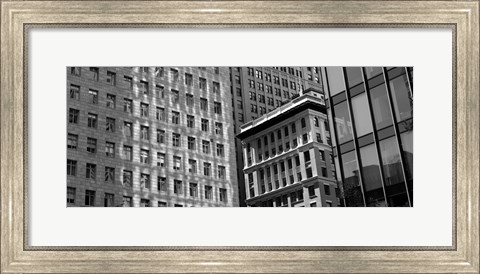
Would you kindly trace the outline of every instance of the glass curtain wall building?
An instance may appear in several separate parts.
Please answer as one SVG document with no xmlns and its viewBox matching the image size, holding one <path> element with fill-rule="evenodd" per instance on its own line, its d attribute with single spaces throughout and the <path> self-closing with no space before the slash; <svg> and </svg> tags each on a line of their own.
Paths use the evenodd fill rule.
<svg viewBox="0 0 480 274">
<path fill-rule="evenodd" d="M 328 99 L 328 110 L 334 146 L 333 150 L 337 173 L 337 177 L 341 179 L 340 187 L 342 201 L 346 207 L 365 206 L 387 206 L 392 207 L 413 206 L 413 68 L 409 67 L 326 67 L 321 70 L 325 90 L 325 94 Z"/>
</svg>

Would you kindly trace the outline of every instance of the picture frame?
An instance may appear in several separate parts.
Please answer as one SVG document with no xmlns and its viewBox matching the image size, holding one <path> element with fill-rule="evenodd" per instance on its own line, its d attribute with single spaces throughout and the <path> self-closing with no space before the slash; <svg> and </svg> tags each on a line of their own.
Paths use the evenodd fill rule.
<svg viewBox="0 0 480 274">
<path fill-rule="evenodd" d="M 8 273 L 205 273 L 271 273 L 475 273 L 480 272 L 479 259 L 479 132 L 480 128 L 479 89 L 479 1 L 252 1 L 123 1 L 119 6 L 117 1 L 41 1 L 1 1 L 1 182 L 1 273 Z M 28 62 L 25 50 L 27 41 L 25 33 L 29 26 L 55 25 L 65 27 L 172 27 L 179 28 L 187 26 L 197 28 L 204 26 L 220 28 L 265 27 L 401 28 L 408 27 L 428 28 L 443 27 L 452 28 L 454 35 L 453 59 L 454 91 L 454 169 L 454 202 L 454 243 L 452 247 L 413 247 L 409 248 L 381 247 L 357 247 L 299 248 L 277 247 L 175 247 L 164 249 L 149 247 L 75 247 L 41 248 L 29 247 L 26 243 L 27 200 L 28 190 L 25 183 L 28 179 L 27 163 L 28 159 L 26 94 Z"/>
</svg>

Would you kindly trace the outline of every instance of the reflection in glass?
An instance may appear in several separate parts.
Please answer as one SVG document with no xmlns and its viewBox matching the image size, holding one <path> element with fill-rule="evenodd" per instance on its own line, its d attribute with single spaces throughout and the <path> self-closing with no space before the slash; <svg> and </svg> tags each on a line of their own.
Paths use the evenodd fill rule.
<svg viewBox="0 0 480 274">
<path fill-rule="evenodd" d="M 408 86 L 408 82 L 406 74 L 403 75 L 394 79 L 390 81 L 390 87 L 392 94 L 392 98 L 394 105 L 397 121 L 402 121 L 408 119 L 412 117 L 413 99 L 409 91 Z"/>
<path fill-rule="evenodd" d="M 406 193 L 404 175 L 403 177 L 400 155 L 398 149 L 398 144 L 395 136 L 387 139 L 380 141 L 380 146 L 382 161 L 383 165 L 382 165 L 384 176 L 385 181 L 384 182 L 386 190 L 387 198 L 389 206 L 409 206 L 407 197 Z"/>
<path fill-rule="evenodd" d="M 339 143 L 341 144 L 346 142 L 352 140 L 353 136 L 352 135 L 352 126 L 350 116 L 349 117 L 347 102 L 345 101 L 341 103 L 334 106 L 335 116 L 335 123 L 337 130 L 337 135 Z"/>
<path fill-rule="evenodd" d="M 360 154 L 362 165 L 362 172 L 364 185 L 365 197 L 367 206 L 371 206 L 375 207 L 386 206 L 385 199 L 383 191 L 382 182 L 378 158 L 374 144 L 368 146 L 360 148 Z"/>
<path fill-rule="evenodd" d="M 375 121 L 377 129 L 378 130 L 386 127 L 392 125 L 392 119 L 388 100 L 387 93 L 384 83 L 370 90 L 371 102 L 374 114 Z"/>
<path fill-rule="evenodd" d="M 340 93 L 340 92 L 345 90 L 345 86 L 344 81 L 342 69 L 341 67 L 327 67 L 326 69 L 328 77 L 328 81 L 329 86 L 330 96 L 334 96 L 336 94 Z"/>
<path fill-rule="evenodd" d="M 403 152 L 405 164 L 405 170 L 407 178 L 407 185 L 409 192 L 410 200 L 413 201 L 413 131 L 409 131 L 401 134 L 401 140 L 403 148 Z"/>
<path fill-rule="evenodd" d="M 363 81 L 361 68 L 359 67 L 347 67 L 346 70 L 346 74 L 349 87 L 352 87 L 362 82 Z"/>
<path fill-rule="evenodd" d="M 343 186 L 346 206 L 349 207 L 364 206 L 364 203 L 361 191 L 359 173 L 358 166 L 354 151 L 342 154 L 342 162 L 344 174 Z"/>
<path fill-rule="evenodd" d="M 354 118 L 356 132 L 358 137 L 360 137 L 368 133 L 372 132 L 372 125 L 367 101 L 366 94 L 364 93 L 354 97 L 351 99 L 353 116 Z"/>
<path fill-rule="evenodd" d="M 382 71 L 382 67 L 365 67 L 365 72 L 367 76 L 368 80 L 369 79 L 381 73 Z"/>
</svg>

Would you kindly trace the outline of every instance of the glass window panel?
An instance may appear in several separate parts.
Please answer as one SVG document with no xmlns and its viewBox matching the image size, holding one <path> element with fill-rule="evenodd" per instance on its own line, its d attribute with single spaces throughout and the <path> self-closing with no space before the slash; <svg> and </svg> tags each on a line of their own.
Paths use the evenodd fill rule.
<svg viewBox="0 0 480 274">
<path fill-rule="evenodd" d="M 327 71 L 330 95 L 332 96 L 341 92 L 345 90 L 345 86 L 342 69 L 341 67 L 327 67 L 326 69 Z"/>
<path fill-rule="evenodd" d="M 382 84 L 370 90 L 372 109 L 373 107 L 374 116 L 377 129 L 378 130 L 386 127 L 392 125 L 392 119 L 386 90 L 385 85 Z"/>
<path fill-rule="evenodd" d="M 362 162 L 362 173 L 364 180 L 363 179 L 364 184 L 365 198 L 367 206 L 373 206 L 375 207 L 386 206 L 382 183 L 378 158 L 375 146 L 376 145 L 372 144 L 367 146 L 360 149 L 360 155 Z"/>
<path fill-rule="evenodd" d="M 367 76 L 368 80 L 369 79 L 381 73 L 382 71 L 382 67 L 365 67 L 365 72 Z"/>
<path fill-rule="evenodd" d="M 371 132 L 372 132 L 372 126 L 370 114 L 366 96 L 366 94 L 364 93 L 356 96 L 351 99 L 352 106 L 352 110 L 355 122 L 355 126 L 357 134 L 360 137 Z"/>
<path fill-rule="evenodd" d="M 402 134 L 401 133 L 401 138 L 403 149 L 403 153 L 404 157 L 407 180 L 407 184 L 409 192 L 411 203 L 413 200 L 413 131 L 409 131 Z"/>
<path fill-rule="evenodd" d="M 394 79 L 390 81 L 390 87 L 392 94 L 392 98 L 394 105 L 397 121 L 402 121 L 408 119 L 412 117 L 413 99 L 409 91 L 407 77 L 405 73 L 403 75 Z"/>
<path fill-rule="evenodd" d="M 353 151 L 342 155 L 342 165 L 344 174 L 343 187 L 345 199 L 346 206 L 349 207 L 364 206 L 364 203 L 360 185 L 360 181 L 358 167 L 358 165 L 355 154 Z"/>
<path fill-rule="evenodd" d="M 352 140 L 353 137 L 352 132 L 352 126 L 350 116 L 349 117 L 347 102 L 345 101 L 341 103 L 334 106 L 335 116 L 335 122 L 337 130 L 337 135 L 339 143 L 341 144 L 346 142 Z"/>
<path fill-rule="evenodd" d="M 402 206 L 409 206 L 405 186 L 405 182 L 403 174 L 399 151 L 398 150 L 398 143 L 395 137 L 391 137 L 380 142 L 380 146 L 382 161 L 382 167 L 384 175 L 385 183 L 385 188 L 388 202 L 389 206 L 393 206 L 397 207 Z"/>
<path fill-rule="evenodd" d="M 346 67 L 346 74 L 349 87 L 352 87 L 363 81 L 361 68 L 359 67 Z"/>
</svg>

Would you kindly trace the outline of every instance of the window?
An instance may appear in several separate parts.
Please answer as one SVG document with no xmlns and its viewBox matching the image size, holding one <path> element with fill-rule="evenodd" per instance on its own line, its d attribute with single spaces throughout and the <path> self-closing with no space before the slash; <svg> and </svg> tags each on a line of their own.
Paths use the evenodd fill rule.
<svg viewBox="0 0 480 274">
<path fill-rule="evenodd" d="M 217 149 L 217 156 L 220 157 L 224 157 L 224 145 L 222 144 L 218 144 L 216 145 Z"/>
<path fill-rule="evenodd" d="M 185 74 L 185 85 L 188 86 L 192 86 L 193 82 L 193 78 L 192 74 L 186 73 Z"/>
<path fill-rule="evenodd" d="M 157 129 L 157 143 L 164 144 L 165 142 L 165 131 L 163 130 Z"/>
<path fill-rule="evenodd" d="M 189 150 L 195 150 L 196 148 L 196 144 L 195 146 L 196 142 L 195 137 L 188 136 L 187 141 L 187 146 Z"/>
<path fill-rule="evenodd" d="M 312 168 L 310 167 L 306 169 L 306 176 L 307 178 L 311 178 L 313 176 L 312 172 Z"/>
<path fill-rule="evenodd" d="M 257 106 L 258 105 L 251 104 L 251 112 L 254 113 L 258 113 Z"/>
<path fill-rule="evenodd" d="M 148 73 L 149 71 L 149 67 L 142 67 L 142 71 L 145 73 Z"/>
<path fill-rule="evenodd" d="M 292 145 L 294 148 L 298 146 L 298 142 L 296 137 L 294 140 L 293 138 Z"/>
<path fill-rule="evenodd" d="M 150 189 L 150 175 L 148 174 L 141 173 L 140 180 L 140 187 L 143 188 Z"/>
<path fill-rule="evenodd" d="M 75 203 L 76 189 L 72 187 L 67 187 L 67 204 L 73 204 Z"/>
<path fill-rule="evenodd" d="M 140 207 L 150 207 L 150 200 L 146 199 L 141 199 L 140 203 Z"/>
<path fill-rule="evenodd" d="M 226 170 L 225 166 L 218 166 L 218 178 L 221 179 L 225 179 L 226 177 Z"/>
<path fill-rule="evenodd" d="M 115 130 L 115 119 L 108 117 L 106 119 L 106 131 L 109 132 L 114 132 Z"/>
<path fill-rule="evenodd" d="M 70 86 L 70 90 L 69 97 L 70 99 L 79 100 L 80 86 L 75 85 L 71 84 Z"/>
<path fill-rule="evenodd" d="M 211 163 L 205 162 L 204 163 L 204 175 L 207 176 L 211 176 Z"/>
<path fill-rule="evenodd" d="M 194 183 L 190 183 L 189 186 L 189 193 L 190 197 L 198 197 L 198 184 Z"/>
<path fill-rule="evenodd" d="M 172 111 L 172 124 L 179 124 L 180 122 L 180 113 L 175 111 Z"/>
<path fill-rule="evenodd" d="M 323 177 L 328 177 L 327 172 L 327 171 L 326 167 L 321 167 L 321 173 Z"/>
<path fill-rule="evenodd" d="M 114 183 L 115 169 L 116 168 L 109 167 L 105 167 L 105 183 Z"/>
<path fill-rule="evenodd" d="M 132 148 L 133 147 L 129 146 L 124 145 L 123 149 L 124 155 L 124 159 L 128 161 L 132 161 Z"/>
<path fill-rule="evenodd" d="M 190 158 L 188 162 L 189 164 L 189 170 L 187 170 L 191 173 L 196 173 L 197 171 L 197 164 L 196 160 L 191 159 Z"/>
<path fill-rule="evenodd" d="M 214 81 L 213 84 L 213 92 L 217 94 L 221 93 L 220 92 L 220 83 Z"/>
<path fill-rule="evenodd" d="M 227 200 L 227 190 L 223 188 L 220 188 L 219 191 L 219 200 L 222 202 L 226 202 Z"/>
<path fill-rule="evenodd" d="M 301 172 L 298 172 L 297 174 L 297 178 L 298 182 L 301 182 L 302 180 L 302 176 Z"/>
<path fill-rule="evenodd" d="M 79 110 L 70 108 L 69 111 L 69 123 L 78 124 L 79 116 Z"/>
<path fill-rule="evenodd" d="M 194 107 L 194 98 L 192 94 L 186 94 L 186 105 L 189 107 Z"/>
<path fill-rule="evenodd" d="M 132 187 L 133 178 L 133 174 L 132 171 L 124 170 L 123 173 L 123 179 L 122 181 L 124 186 Z"/>
<path fill-rule="evenodd" d="M 165 110 L 164 108 L 156 107 L 156 119 L 160 121 L 166 121 L 166 117 Z"/>
<path fill-rule="evenodd" d="M 264 91 L 264 87 L 263 83 L 257 83 L 257 87 L 259 89 L 257 90 Z"/>
<path fill-rule="evenodd" d="M 222 114 L 222 110 L 221 103 L 219 102 L 214 102 L 214 113 L 217 114 L 221 115 Z"/>
<path fill-rule="evenodd" d="M 203 153 L 208 154 L 210 153 L 210 141 L 204 140 L 202 140 L 202 149 Z"/>
<path fill-rule="evenodd" d="M 292 123 L 291 125 L 291 129 L 292 133 L 295 133 L 296 132 L 296 128 L 295 123 Z"/>
<path fill-rule="evenodd" d="M 212 191 L 213 187 L 211 186 L 205 186 L 205 199 L 210 200 L 214 199 L 213 198 L 213 194 Z"/>
<path fill-rule="evenodd" d="M 295 163 L 297 167 L 300 166 L 300 159 L 299 155 L 296 155 L 295 158 Z"/>
<path fill-rule="evenodd" d="M 290 142 L 286 142 L 285 145 L 285 149 L 287 152 L 290 148 Z"/>
<path fill-rule="evenodd" d="M 92 153 L 96 153 L 97 144 L 97 140 L 93 138 L 87 138 L 87 152 Z"/>
<path fill-rule="evenodd" d="M 163 77 L 164 75 L 164 68 L 162 67 L 155 67 L 155 72 L 154 72 L 156 77 Z"/>
<path fill-rule="evenodd" d="M 178 180 L 174 180 L 174 193 L 177 194 L 181 194 L 183 193 L 182 188 L 183 188 L 182 183 L 182 181 Z"/>
<path fill-rule="evenodd" d="M 124 112 L 131 113 L 132 113 L 132 108 L 133 104 L 132 100 L 124 98 Z"/>
<path fill-rule="evenodd" d="M 77 166 L 77 161 L 75 160 L 71 160 L 67 159 L 67 175 L 72 176 L 76 176 Z"/>
<path fill-rule="evenodd" d="M 78 144 L 78 135 L 72 134 L 69 133 L 68 136 L 67 143 L 67 147 L 68 149 L 77 150 Z"/>
<path fill-rule="evenodd" d="M 274 106 L 274 102 L 273 98 L 267 97 L 267 101 L 268 105 L 273 106 Z"/>
<path fill-rule="evenodd" d="M 205 91 L 207 87 L 207 80 L 204 78 L 199 78 L 199 89 L 203 91 Z"/>
<path fill-rule="evenodd" d="M 237 75 L 235 75 L 235 82 L 236 84 L 240 84 L 240 77 Z"/>
<path fill-rule="evenodd" d="M 167 207 L 167 202 L 162 201 L 158 201 L 158 207 Z"/>
<path fill-rule="evenodd" d="M 149 151 L 147 150 L 141 149 L 140 154 L 140 163 L 148 164 L 149 162 Z"/>
<path fill-rule="evenodd" d="M 180 147 L 181 145 L 181 135 L 177 133 L 173 133 L 172 136 L 172 143 L 174 147 Z"/>
<path fill-rule="evenodd" d="M 89 103 L 96 104 L 98 104 L 98 91 L 90 89 L 89 92 Z"/>
<path fill-rule="evenodd" d="M 88 163 L 86 165 L 86 177 L 87 179 L 91 179 L 95 180 L 96 178 L 96 164 Z"/>
<path fill-rule="evenodd" d="M 172 89 L 171 91 L 172 97 L 171 96 L 172 102 L 172 103 L 177 104 L 179 103 L 179 91 L 177 90 Z"/>
<path fill-rule="evenodd" d="M 329 195 L 327 196 L 331 195 L 330 186 L 328 185 L 324 185 L 324 189 L 325 195 Z"/>
<path fill-rule="evenodd" d="M 149 140 L 149 127 L 145 126 L 141 126 L 140 133 L 141 136 L 139 137 L 143 140 Z"/>
<path fill-rule="evenodd" d="M 207 132 L 208 132 L 209 128 L 208 130 L 209 121 L 206 119 L 201 119 L 201 130 Z"/>
<path fill-rule="evenodd" d="M 128 89 L 132 90 L 133 88 L 133 78 L 128 76 L 124 76 L 124 80 L 125 84 L 126 85 Z"/>
<path fill-rule="evenodd" d="M 107 96 L 106 107 L 109 108 L 115 109 L 116 105 L 116 96 L 111 94 L 107 94 Z"/>
<path fill-rule="evenodd" d="M 114 158 L 115 156 L 115 143 L 110 142 L 106 142 L 105 151 L 107 157 L 109 157 Z"/>
<path fill-rule="evenodd" d="M 167 185 L 166 178 L 164 177 L 159 177 L 161 176 L 157 177 L 157 190 L 162 192 L 166 192 L 167 190 Z"/>
<path fill-rule="evenodd" d="M 99 68 L 94 67 L 90 67 L 90 71 L 92 74 L 92 80 L 97 81 L 99 80 Z"/>
<path fill-rule="evenodd" d="M 255 87 L 255 81 L 253 80 L 249 80 L 249 87 L 254 89 Z"/>
<path fill-rule="evenodd" d="M 176 170 L 181 170 L 181 157 L 175 156 L 173 156 L 173 169 Z"/>
<path fill-rule="evenodd" d="M 166 166 L 165 159 L 165 154 L 163 153 L 158 152 L 157 155 L 157 166 L 164 167 Z"/>
<path fill-rule="evenodd" d="M 301 120 L 301 124 L 302 128 L 305 128 L 306 126 L 306 122 L 305 118 L 302 118 Z"/>
<path fill-rule="evenodd" d="M 302 135 L 302 140 L 303 144 L 306 144 L 308 141 L 308 134 L 306 133 Z"/>
<path fill-rule="evenodd" d="M 141 116 L 144 117 L 148 117 L 149 115 L 149 105 L 144 103 L 141 103 Z"/>
<path fill-rule="evenodd" d="M 200 104 L 201 110 L 206 111 L 208 110 L 208 100 L 205 98 L 200 98 Z"/>
<path fill-rule="evenodd" d="M 320 133 L 316 133 L 316 136 L 317 142 L 322 143 L 323 143 L 323 141 Z"/>
<path fill-rule="evenodd" d="M 128 196 L 123 196 L 123 204 L 122 202 L 123 207 L 132 207 L 133 205 L 132 197 Z"/>
<path fill-rule="evenodd" d="M 123 132 L 126 137 L 132 137 L 133 135 L 133 128 L 132 123 L 128 122 L 124 122 Z"/>
<path fill-rule="evenodd" d="M 172 82 L 173 81 L 175 82 L 178 81 L 179 75 L 178 70 L 174 69 L 172 69 L 170 70 Z"/>
<path fill-rule="evenodd" d="M 88 113 L 88 127 L 93 128 L 97 128 L 97 115 L 92 113 Z"/>
<path fill-rule="evenodd" d="M 70 70 L 70 74 L 76 76 L 80 76 L 81 74 L 81 68 L 79 67 L 71 67 Z"/>
<path fill-rule="evenodd" d="M 111 85 L 115 86 L 116 84 L 116 73 L 109 71 L 107 71 L 107 75 L 106 82 Z"/>
<path fill-rule="evenodd" d="M 155 88 L 155 96 L 158 98 L 164 98 L 164 87 L 159 85 L 156 85 Z"/>
<path fill-rule="evenodd" d="M 94 206 L 95 204 L 95 191 L 90 190 L 86 190 L 85 193 L 85 206 Z"/>
</svg>

